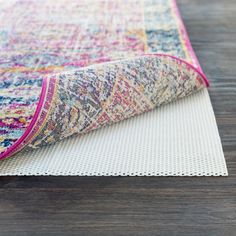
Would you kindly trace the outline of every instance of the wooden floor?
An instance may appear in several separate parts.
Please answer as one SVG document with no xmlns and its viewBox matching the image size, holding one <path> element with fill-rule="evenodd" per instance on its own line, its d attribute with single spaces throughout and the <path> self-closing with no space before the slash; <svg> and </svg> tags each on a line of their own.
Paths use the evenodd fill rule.
<svg viewBox="0 0 236 236">
<path fill-rule="evenodd" d="M 236 236 L 236 230 L 236 0 L 178 0 L 179 6 L 194 48 L 204 70 L 211 82 L 210 93 L 219 128 L 229 172 L 229 177 L 126 177 L 0 177 L 0 235 L 25 235 L 58 235 L 113 235 L 155 235 L 168 236 L 177 235 L 182 236 L 186 235 L 207 236 Z"/>
</svg>

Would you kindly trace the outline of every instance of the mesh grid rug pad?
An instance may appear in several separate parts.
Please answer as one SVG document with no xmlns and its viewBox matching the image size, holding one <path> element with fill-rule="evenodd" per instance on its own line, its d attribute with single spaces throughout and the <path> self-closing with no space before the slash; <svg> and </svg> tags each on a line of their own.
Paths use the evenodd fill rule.
<svg viewBox="0 0 236 236">
<path fill-rule="evenodd" d="M 204 90 L 199 93 L 172 103 L 155 110 L 136 117 L 90 133 L 76 138 L 71 138 L 51 146 L 46 147 L 33 151 L 28 151 L 18 154 L 18 158 L 10 158 L 0 163 L 0 175 L 95 175 L 115 176 L 119 175 L 164 176 L 212 176 L 227 175 L 227 171 L 214 116 L 207 90 Z"/>
<path fill-rule="evenodd" d="M 56 1 L 13 0 L 0 2 L 0 76 L 0 175 L 151 175 L 182 175 L 187 176 L 200 175 L 227 175 L 227 170 L 214 115 L 207 89 L 209 83 L 203 72 L 191 45 L 175 1 L 171 0 L 122 0 L 112 1 L 108 0 Z"/>
</svg>

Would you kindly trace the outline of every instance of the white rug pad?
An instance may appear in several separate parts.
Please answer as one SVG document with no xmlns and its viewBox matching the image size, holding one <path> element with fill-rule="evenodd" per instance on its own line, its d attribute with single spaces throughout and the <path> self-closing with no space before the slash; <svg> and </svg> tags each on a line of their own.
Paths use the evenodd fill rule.
<svg viewBox="0 0 236 236">
<path fill-rule="evenodd" d="M 228 175 L 219 135 L 212 107 L 207 89 L 204 89 L 196 94 L 173 103 L 160 107 L 153 111 L 79 137 L 73 137 L 56 144 L 33 151 L 20 153 L 14 157 L 0 162 L 0 175 L 67 175 L 90 176 L 187 176 L 224 176 Z"/>
</svg>

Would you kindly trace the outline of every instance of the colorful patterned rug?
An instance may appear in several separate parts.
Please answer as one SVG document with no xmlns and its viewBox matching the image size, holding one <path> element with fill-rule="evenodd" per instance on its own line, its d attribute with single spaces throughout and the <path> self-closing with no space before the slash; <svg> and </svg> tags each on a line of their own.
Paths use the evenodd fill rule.
<svg viewBox="0 0 236 236">
<path fill-rule="evenodd" d="M 11 156 L 23 149 L 28 150 L 33 149 L 59 141 L 73 135 L 81 135 L 90 131 L 109 125 L 151 110 L 157 107 L 194 93 L 208 86 L 208 82 L 202 71 L 192 48 L 178 10 L 174 0 L 118 0 L 114 1 L 104 0 L 56 1 L 48 0 L 35 1 L 29 0 L 12 1 L 1 1 L 0 10 L 0 160 Z"/>
</svg>

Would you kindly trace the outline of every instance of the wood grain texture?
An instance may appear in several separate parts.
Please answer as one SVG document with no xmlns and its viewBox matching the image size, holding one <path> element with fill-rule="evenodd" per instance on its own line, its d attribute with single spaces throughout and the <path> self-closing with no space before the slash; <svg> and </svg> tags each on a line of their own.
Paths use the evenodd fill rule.
<svg viewBox="0 0 236 236">
<path fill-rule="evenodd" d="M 229 177 L 134 177 L 0 177 L 0 235 L 35 235 L 143 235 L 155 235 L 168 236 L 173 235 L 220 236 L 224 235 L 231 236 L 236 236 L 236 0 L 231 0 L 178 0 L 179 6 L 193 45 L 204 71 L 211 82 L 210 94 L 217 121 L 229 172 Z"/>
</svg>

